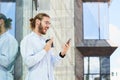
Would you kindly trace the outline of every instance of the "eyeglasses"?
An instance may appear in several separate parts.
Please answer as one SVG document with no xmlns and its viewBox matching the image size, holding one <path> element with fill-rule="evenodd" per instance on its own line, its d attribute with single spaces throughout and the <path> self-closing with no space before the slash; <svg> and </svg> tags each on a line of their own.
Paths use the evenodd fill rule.
<svg viewBox="0 0 120 80">
<path fill-rule="evenodd" d="M 43 22 L 47 25 L 48 25 L 52 24 L 48 21 L 45 21 Z"/>
</svg>

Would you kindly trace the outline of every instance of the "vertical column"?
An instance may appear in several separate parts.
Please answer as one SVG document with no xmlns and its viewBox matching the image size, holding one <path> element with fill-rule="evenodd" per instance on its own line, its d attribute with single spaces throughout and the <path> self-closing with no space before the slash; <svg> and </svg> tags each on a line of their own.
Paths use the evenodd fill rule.
<svg viewBox="0 0 120 80">
<path fill-rule="evenodd" d="M 83 72 L 84 69 L 84 61 L 83 56 L 79 50 L 77 49 L 75 49 L 75 80 L 84 80 L 84 73 L 83 75 L 84 71 Z"/>
<path fill-rule="evenodd" d="M 25 36 L 31 32 L 29 19 L 33 17 L 33 3 L 32 5 L 33 1 L 34 0 L 22 0 L 23 2 L 23 27 L 22 25 L 23 29 L 23 33 L 22 31 L 23 35 L 23 39 L 24 37 Z M 22 63 L 23 68 L 22 69 L 23 73 L 22 71 L 23 75 L 22 73 L 22 80 L 25 80 L 26 75 L 27 71 L 27 68 L 26 68 L 24 63 Z"/>
<path fill-rule="evenodd" d="M 74 0 L 74 19 L 75 33 L 75 44 L 76 48 L 77 46 L 81 46 L 79 45 L 82 43 L 83 37 L 83 5 L 82 0 Z"/>
<path fill-rule="evenodd" d="M 29 20 L 33 15 L 33 3 L 32 5 L 33 0 L 23 0 L 23 36 L 28 35 L 26 34 L 30 33 L 31 29 L 30 31 L 30 24 Z"/>
<path fill-rule="evenodd" d="M 75 39 L 75 47 L 80 46 L 82 42 L 83 38 L 83 7 L 82 0 L 74 0 L 74 23 L 75 31 L 74 29 L 75 33 L 74 31 Z M 75 80 L 83 80 L 84 79 L 84 75 L 83 74 L 84 72 L 83 73 L 84 68 L 84 61 L 83 56 L 80 51 L 76 48 L 75 49 Z"/>
<path fill-rule="evenodd" d="M 14 80 L 22 80 L 22 60 L 20 52 L 20 42 L 23 37 L 23 1 L 19 0 L 16 0 L 16 11 L 15 15 L 16 13 L 15 18 L 16 22 L 15 20 L 16 25 L 15 23 L 16 28 L 15 31 L 15 36 L 17 40 L 19 45 L 18 51 L 17 55 L 18 54 L 16 59 L 14 71 Z"/>
</svg>

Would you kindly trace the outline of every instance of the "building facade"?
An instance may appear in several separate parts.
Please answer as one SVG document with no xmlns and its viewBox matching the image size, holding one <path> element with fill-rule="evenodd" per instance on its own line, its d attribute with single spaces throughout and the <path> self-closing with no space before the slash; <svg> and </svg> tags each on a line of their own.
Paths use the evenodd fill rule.
<svg viewBox="0 0 120 80">
<path fill-rule="evenodd" d="M 55 73 L 55 80 L 110 80 L 110 57 L 111 55 L 117 47 L 116 45 L 112 44 L 109 38 L 108 30 L 109 26 L 108 27 L 109 22 L 108 9 L 110 5 L 110 0 L 0 0 L 1 3 L 15 3 L 15 31 L 14 29 L 15 36 L 19 43 L 20 45 L 20 42 L 23 38 L 25 36 L 31 32 L 30 28 L 29 19 L 35 15 L 40 12 L 44 12 L 50 15 L 51 17 L 51 27 L 46 36 L 46 37 L 50 38 L 49 37 L 53 36 L 55 41 L 54 40 L 55 48 L 55 53 L 59 52 L 62 44 L 70 38 L 71 38 L 71 47 L 66 56 L 64 60 L 60 62 L 60 64 L 56 66 Z M 20 54 L 19 54 L 16 60 L 14 73 L 15 80 L 24 80 L 26 75 L 27 71 L 25 67 Z M 20 53 L 20 51 L 17 52 Z"/>
</svg>

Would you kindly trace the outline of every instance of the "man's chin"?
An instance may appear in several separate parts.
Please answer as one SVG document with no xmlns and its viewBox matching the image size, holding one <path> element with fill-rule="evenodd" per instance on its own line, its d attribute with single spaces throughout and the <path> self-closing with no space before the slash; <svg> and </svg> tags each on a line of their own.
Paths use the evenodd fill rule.
<svg viewBox="0 0 120 80">
<path fill-rule="evenodd" d="M 45 35 L 46 33 L 47 32 L 41 31 L 39 31 L 40 34 Z"/>
<path fill-rule="evenodd" d="M 42 34 L 45 35 L 47 33 Z"/>
<path fill-rule="evenodd" d="M 44 35 L 47 33 L 44 32 L 40 34 Z"/>
</svg>

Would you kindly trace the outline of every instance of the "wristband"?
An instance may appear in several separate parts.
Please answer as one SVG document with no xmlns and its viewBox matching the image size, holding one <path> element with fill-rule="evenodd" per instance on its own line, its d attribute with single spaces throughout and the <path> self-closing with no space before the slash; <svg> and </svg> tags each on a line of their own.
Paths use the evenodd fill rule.
<svg viewBox="0 0 120 80">
<path fill-rule="evenodd" d="M 61 55 L 61 51 L 59 54 L 59 56 L 62 58 L 66 57 L 64 56 L 66 55 Z"/>
</svg>

